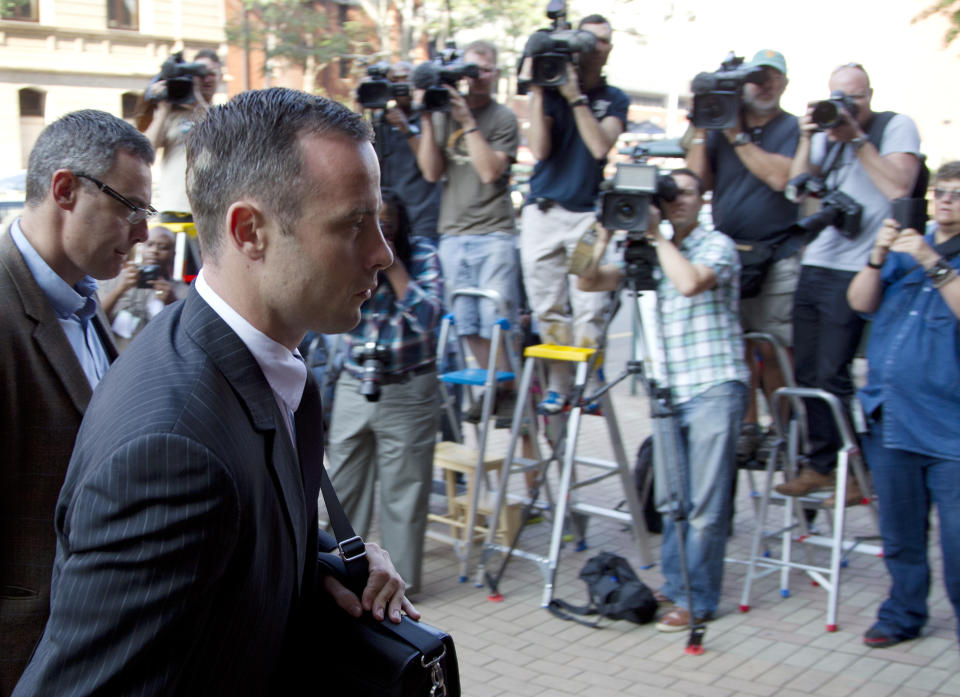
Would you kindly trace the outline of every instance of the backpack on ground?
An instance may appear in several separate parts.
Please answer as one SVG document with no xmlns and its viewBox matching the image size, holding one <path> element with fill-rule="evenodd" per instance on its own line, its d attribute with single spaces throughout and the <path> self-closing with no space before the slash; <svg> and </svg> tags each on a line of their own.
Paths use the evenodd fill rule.
<svg viewBox="0 0 960 697">
<path fill-rule="evenodd" d="M 558 599 L 552 599 L 548 608 L 551 613 L 562 619 L 576 621 L 587 626 L 598 627 L 600 621 L 590 622 L 579 619 L 573 615 L 588 616 L 597 615 L 611 619 L 624 619 L 641 625 L 652 621 L 657 609 L 657 602 L 651 590 L 636 574 L 627 560 L 620 556 L 607 552 L 602 552 L 587 561 L 578 576 L 587 584 L 588 606 L 575 606 Z"/>
</svg>

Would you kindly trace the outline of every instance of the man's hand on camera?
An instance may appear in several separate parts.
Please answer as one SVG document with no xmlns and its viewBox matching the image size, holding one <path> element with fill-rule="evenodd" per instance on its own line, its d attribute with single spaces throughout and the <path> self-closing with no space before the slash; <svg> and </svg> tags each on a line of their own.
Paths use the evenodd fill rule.
<svg viewBox="0 0 960 697">
<path fill-rule="evenodd" d="M 397 128 L 401 133 L 406 134 L 410 130 L 408 121 L 403 111 L 395 106 L 387 109 L 384 113 L 384 119 L 391 125 Z"/>
<path fill-rule="evenodd" d="M 818 126 L 813 120 L 813 112 L 816 102 L 808 103 L 806 112 L 800 119 L 800 137 L 808 139 L 812 137 L 813 134 L 819 130 Z"/>
<path fill-rule="evenodd" d="M 476 127 L 476 123 L 463 95 L 452 86 L 447 85 L 447 89 L 450 94 L 450 114 L 453 119 L 460 123 L 464 130 L 468 130 L 472 128 Z"/>
<path fill-rule="evenodd" d="M 665 241 L 660 229 L 660 225 L 662 218 L 660 210 L 657 206 L 651 204 L 649 207 L 649 220 L 647 230 L 645 234 L 646 239 L 652 244 L 656 245 L 661 242 Z"/>
<path fill-rule="evenodd" d="M 124 292 L 137 286 L 140 276 L 140 266 L 130 260 L 124 263 L 120 276 L 118 278 L 118 285 Z"/>
<path fill-rule="evenodd" d="M 865 137 L 865 134 L 856 120 L 847 111 L 841 111 L 839 115 L 840 123 L 832 128 L 827 130 L 828 138 L 833 141 L 846 143 L 852 141 L 857 138 Z"/>
<path fill-rule="evenodd" d="M 566 99 L 568 103 L 577 99 L 582 95 L 579 83 L 579 77 L 576 69 L 572 62 L 568 61 L 566 65 L 566 69 L 567 79 L 565 83 L 557 87 L 558 92 Z"/>
</svg>

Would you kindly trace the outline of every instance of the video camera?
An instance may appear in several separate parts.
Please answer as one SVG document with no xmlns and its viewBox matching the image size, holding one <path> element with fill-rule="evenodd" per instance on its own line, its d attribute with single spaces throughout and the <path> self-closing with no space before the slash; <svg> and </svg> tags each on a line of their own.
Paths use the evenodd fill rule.
<svg viewBox="0 0 960 697">
<path fill-rule="evenodd" d="M 858 111 L 858 106 L 854 100 L 841 91 L 832 91 L 829 99 L 818 102 L 814 104 L 811 118 L 820 130 L 837 127 L 843 120 L 843 116 L 846 112 L 852 118 L 856 118 Z"/>
<path fill-rule="evenodd" d="M 571 29 L 566 20 L 566 4 L 564 0 L 550 0 L 546 12 L 547 16 L 552 22 L 552 28 L 539 30 L 528 38 L 520 63 L 527 57 L 532 57 L 532 76 L 529 83 L 545 87 L 557 87 L 567 82 L 567 64 L 576 62 L 578 55 L 596 50 L 596 37 L 588 31 Z"/>
<path fill-rule="evenodd" d="M 739 124 L 742 102 L 742 89 L 746 83 L 763 84 L 765 74 L 762 68 L 743 64 L 743 59 L 730 52 L 718 71 L 712 73 L 702 72 L 695 76 L 691 84 L 693 95 L 692 123 L 695 128 L 719 130 L 735 127 Z"/>
<path fill-rule="evenodd" d="M 377 402 L 379 399 L 386 369 L 388 368 L 391 357 L 390 351 L 386 348 L 381 346 L 374 340 L 369 340 L 362 344 L 354 346 L 352 350 L 352 357 L 360 365 L 361 371 L 358 393 L 364 396 L 369 402 Z"/>
<path fill-rule="evenodd" d="M 446 112 L 450 110 L 450 94 L 445 86 L 455 86 L 466 77 L 479 78 L 479 69 L 476 64 L 463 62 L 461 52 L 456 49 L 454 42 L 450 41 L 443 52 L 435 60 L 423 62 L 415 68 L 412 75 L 412 81 L 415 88 L 425 90 L 422 105 L 423 110 Z"/>
<path fill-rule="evenodd" d="M 411 92 L 411 83 L 394 83 L 388 80 L 389 65 L 383 60 L 367 67 L 367 77 L 357 86 L 357 100 L 364 109 L 386 109 L 389 101 L 396 98 L 409 96 Z"/>
<path fill-rule="evenodd" d="M 649 208 L 651 204 L 659 207 L 663 201 L 674 201 L 680 192 L 672 175 L 661 175 L 657 166 L 646 164 L 642 149 L 638 148 L 632 154 L 633 162 L 617 164 L 613 179 L 602 184 L 597 210 L 597 219 L 608 230 L 625 230 L 627 235 L 624 257 L 626 274 L 636 285 L 638 290 L 654 290 L 657 286 L 652 272 L 657 264 L 656 251 L 648 242 L 644 234 L 649 226 Z"/>
<path fill-rule="evenodd" d="M 160 73 L 151 80 L 151 85 L 159 81 L 164 81 L 164 87 L 159 93 L 155 93 L 151 98 L 161 101 L 167 101 L 173 104 L 191 104 L 195 102 L 193 78 L 206 76 L 210 71 L 209 67 L 203 62 L 184 62 L 183 57 L 183 52 L 179 51 L 173 54 L 162 63 Z"/>
</svg>

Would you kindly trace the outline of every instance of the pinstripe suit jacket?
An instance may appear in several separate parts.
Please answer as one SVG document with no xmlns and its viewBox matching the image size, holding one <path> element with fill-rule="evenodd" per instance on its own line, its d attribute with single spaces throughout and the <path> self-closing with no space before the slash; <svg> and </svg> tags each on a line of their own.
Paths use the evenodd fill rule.
<svg viewBox="0 0 960 697">
<path fill-rule="evenodd" d="M 46 296 L 35 281 L 9 233 L 0 233 L 0 418 L 0 697 L 10 694 L 41 634 L 48 614 L 50 582 L 56 542 L 53 527 L 54 509 L 81 420 L 92 393 L 90 384 Z M 102 311 L 93 319 L 111 360 L 117 356 Z"/>
<path fill-rule="evenodd" d="M 309 666 L 312 695 L 318 693 L 317 663 L 297 659 L 305 636 L 303 619 L 316 601 L 317 489 L 305 493 L 298 458 L 285 429 L 273 393 L 249 350 L 193 289 L 187 299 L 150 322 L 101 382 L 86 414 L 56 510 L 57 545 L 50 620 L 15 695 L 288 695 Z"/>
</svg>

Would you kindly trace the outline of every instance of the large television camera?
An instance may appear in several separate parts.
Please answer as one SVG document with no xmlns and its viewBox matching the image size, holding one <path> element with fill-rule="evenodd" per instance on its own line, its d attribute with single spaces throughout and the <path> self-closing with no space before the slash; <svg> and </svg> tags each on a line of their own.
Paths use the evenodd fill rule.
<svg viewBox="0 0 960 697">
<path fill-rule="evenodd" d="M 695 76 L 691 84 L 693 95 L 692 123 L 695 128 L 719 130 L 735 127 L 739 124 L 742 104 L 742 90 L 746 83 L 760 84 L 764 83 L 765 75 L 762 68 L 743 64 L 743 58 L 735 56 L 732 51 L 722 63 L 719 70 L 712 73 L 702 72 Z"/>
<path fill-rule="evenodd" d="M 165 86 L 158 91 L 147 89 L 150 98 L 159 101 L 167 101 L 173 104 L 191 104 L 196 101 L 193 78 L 206 76 L 210 71 L 209 67 L 203 62 L 185 62 L 183 58 L 183 52 L 181 51 L 173 54 L 162 63 L 160 73 L 151 80 L 150 86 L 162 80 Z"/>
<path fill-rule="evenodd" d="M 412 83 L 415 88 L 424 90 L 422 108 L 427 111 L 449 112 L 450 108 L 450 94 L 446 86 L 455 86 L 466 77 L 479 78 L 479 69 L 476 64 L 463 62 L 461 51 L 457 50 L 453 42 L 448 42 L 444 51 L 433 60 L 422 63 L 415 68 L 412 75 Z"/>
<path fill-rule="evenodd" d="M 552 22 L 551 28 L 539 30 L 528 38 L 521 60 L 529 56 L 532 60 L 532 72 L 529 83 L 545 87 L 557 87 L 567 82 L 567 65 L 578 60 L 579 55 L 596 49 L 596 37 L 588 31 L 571 29 L 566 19 L 566 4 L 564 0 L 551 0 L 548 4 L 546 12 L 547 16 Z"/>
<path fill-rule="evenodd" d="M 386 109 L 390 100 L 400 97 L 405 97 L 411 94 L 411 83 L 392 83 L 388 78 L 389 64 L 383 61 L 367 66 L 366 77 L 357 87 L 357 100 L 364 109 Z"/>
<path fill-rule="evenodd" d="M 625 273 L 638 290 L 655 290 L 657 284 L 652 272 L 657 265 L 656 251 L 648 242 L 645 235 L 650 223 L 649 210 L 651 205 L 660 206 L 663 201 L 674 201 L 680 192 L 672 175 L 660 175 L 658 167 L 644 163 L 641 155 L 634 155 L 634 162 L 617 164 L 614 178 L 602 184 L 597 209 L 597 220 L 608 230 L 623 230 L 627 232 L 626 244 L 624 248 Z"/>
</svg>

